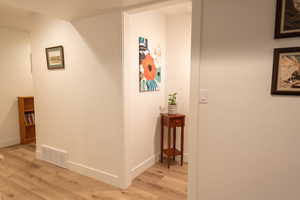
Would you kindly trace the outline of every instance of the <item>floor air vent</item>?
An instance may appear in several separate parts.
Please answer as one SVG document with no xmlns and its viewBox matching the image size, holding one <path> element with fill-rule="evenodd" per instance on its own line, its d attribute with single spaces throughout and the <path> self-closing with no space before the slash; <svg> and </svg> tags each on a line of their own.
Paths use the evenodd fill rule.
<svg viewBox="0 0 300 200">
<path fill-rule="evenodd" d="M 55 165 L 59 166 L 63 168 L 67 168 L 67 165 L 68 155 L 66 151 L 60 150 L 52 147 L 46 146 L 48 145 L 43 145 L 42 148 L 42 159 Z"/>
</svg>

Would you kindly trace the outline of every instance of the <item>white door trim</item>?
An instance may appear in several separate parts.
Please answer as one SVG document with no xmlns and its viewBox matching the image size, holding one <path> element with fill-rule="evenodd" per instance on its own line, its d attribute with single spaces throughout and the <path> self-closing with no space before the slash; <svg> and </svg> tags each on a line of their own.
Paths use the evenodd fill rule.
<svg viewBox="0 0 300 200">
<path fill-rule="evenodd" d="M 188 189 L 188 200 L 198 200 L 198 145 L 199 123 L 199 113 L 200 79 L 200 68 L 201 38 L 202 16 L 202 0 L 193 0 L 192 26 L 192 31 L 191 64 L 190 101 L 190 114 L 189 125 L 190 129 L 189 136 L 189 151 L 190 155 L 189 164 Z"/>
</svg>

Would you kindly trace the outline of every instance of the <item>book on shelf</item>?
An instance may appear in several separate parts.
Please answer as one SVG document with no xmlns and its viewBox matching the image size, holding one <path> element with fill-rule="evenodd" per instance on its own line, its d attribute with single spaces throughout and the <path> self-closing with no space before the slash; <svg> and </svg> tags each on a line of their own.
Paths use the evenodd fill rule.
<svg viewBox="0 0 300 200">
<path fill-rule="evenodd" d="M 34 113 L 26 113 L 25 116 L 25 124 L 26 126 L 30 126 L 35 125 L 35 117 Z"/>
</svg>

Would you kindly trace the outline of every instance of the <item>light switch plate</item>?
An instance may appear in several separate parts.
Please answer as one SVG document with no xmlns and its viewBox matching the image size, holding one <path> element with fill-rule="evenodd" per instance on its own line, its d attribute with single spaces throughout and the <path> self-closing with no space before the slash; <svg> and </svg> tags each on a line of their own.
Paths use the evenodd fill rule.
<svg viewBox="0 0 300 200">
<path fill-rule="evenodd" d="M 200 89 L 200 98 L 199 103 L 202 104 L 208 104 L 208 89 Z"/>
</svg>

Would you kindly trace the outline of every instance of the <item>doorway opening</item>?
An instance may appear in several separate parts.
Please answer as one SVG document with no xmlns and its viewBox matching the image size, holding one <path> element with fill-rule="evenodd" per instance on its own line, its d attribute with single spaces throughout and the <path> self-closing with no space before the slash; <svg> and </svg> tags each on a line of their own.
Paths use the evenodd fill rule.
<svg viewBox="0 0 300 200">
<path fill-rule="evenodd" d="M 146 179 L 161 187 L 165 187 L 180 195 L 185 200 L 187 196 L 187 184 L 189 153 L 188 136 L 189 138 L 189 127 L 187 121 L 189 119 L 190 95 L 191 61 L 191 41 L 192 19 L 192 2 L 184 0 L 169 3 L 157 4 L 141 8 L 136 8 L 129 10 L 124 13 L 124 61 L 123 77 L 124 75 L 125 123 L 126 157 L 127 171 L 130 172 L 127 178 L 127 182 L 135 184 L 137 180 Z M 170 141 L 168 138 L 169 135 L 166 127 L 164 127 L 164 145 L 162 149 L 161 144 L 161 128 L 162 124 L 161 117 L 161 113 L 168 113 L 169 101 L 169 95 L 176 93 L 176 113 L 181 116 L 185 116 L 184 137 L 184 165 L 181 167 L 181 154 L 173 160 L 173 155 L 170 164 L 170 168 L 168 168 L 168 158 L 164 152 L 163 163 L 160 163 L 161 153 L 161 149 L 169 150 L 168 141 L 172 143 L 170 145 L 173 152 L 177 148 L 180 152 L 182 148 L 181 144 L 182 140 L 179 130 L 176 134 L 172 132 Z M 154 175 L 149 179 L 145 178 L 151 174 Z M 174 134 L 177 137 L 175 144 L 174 141 Z M 175 186 L 171 184 L 174 181 Z M 166 183 L 171 180 L 170 184 Z M 180 126 L 176 129 L 180 130 Z"/>
</svg>

